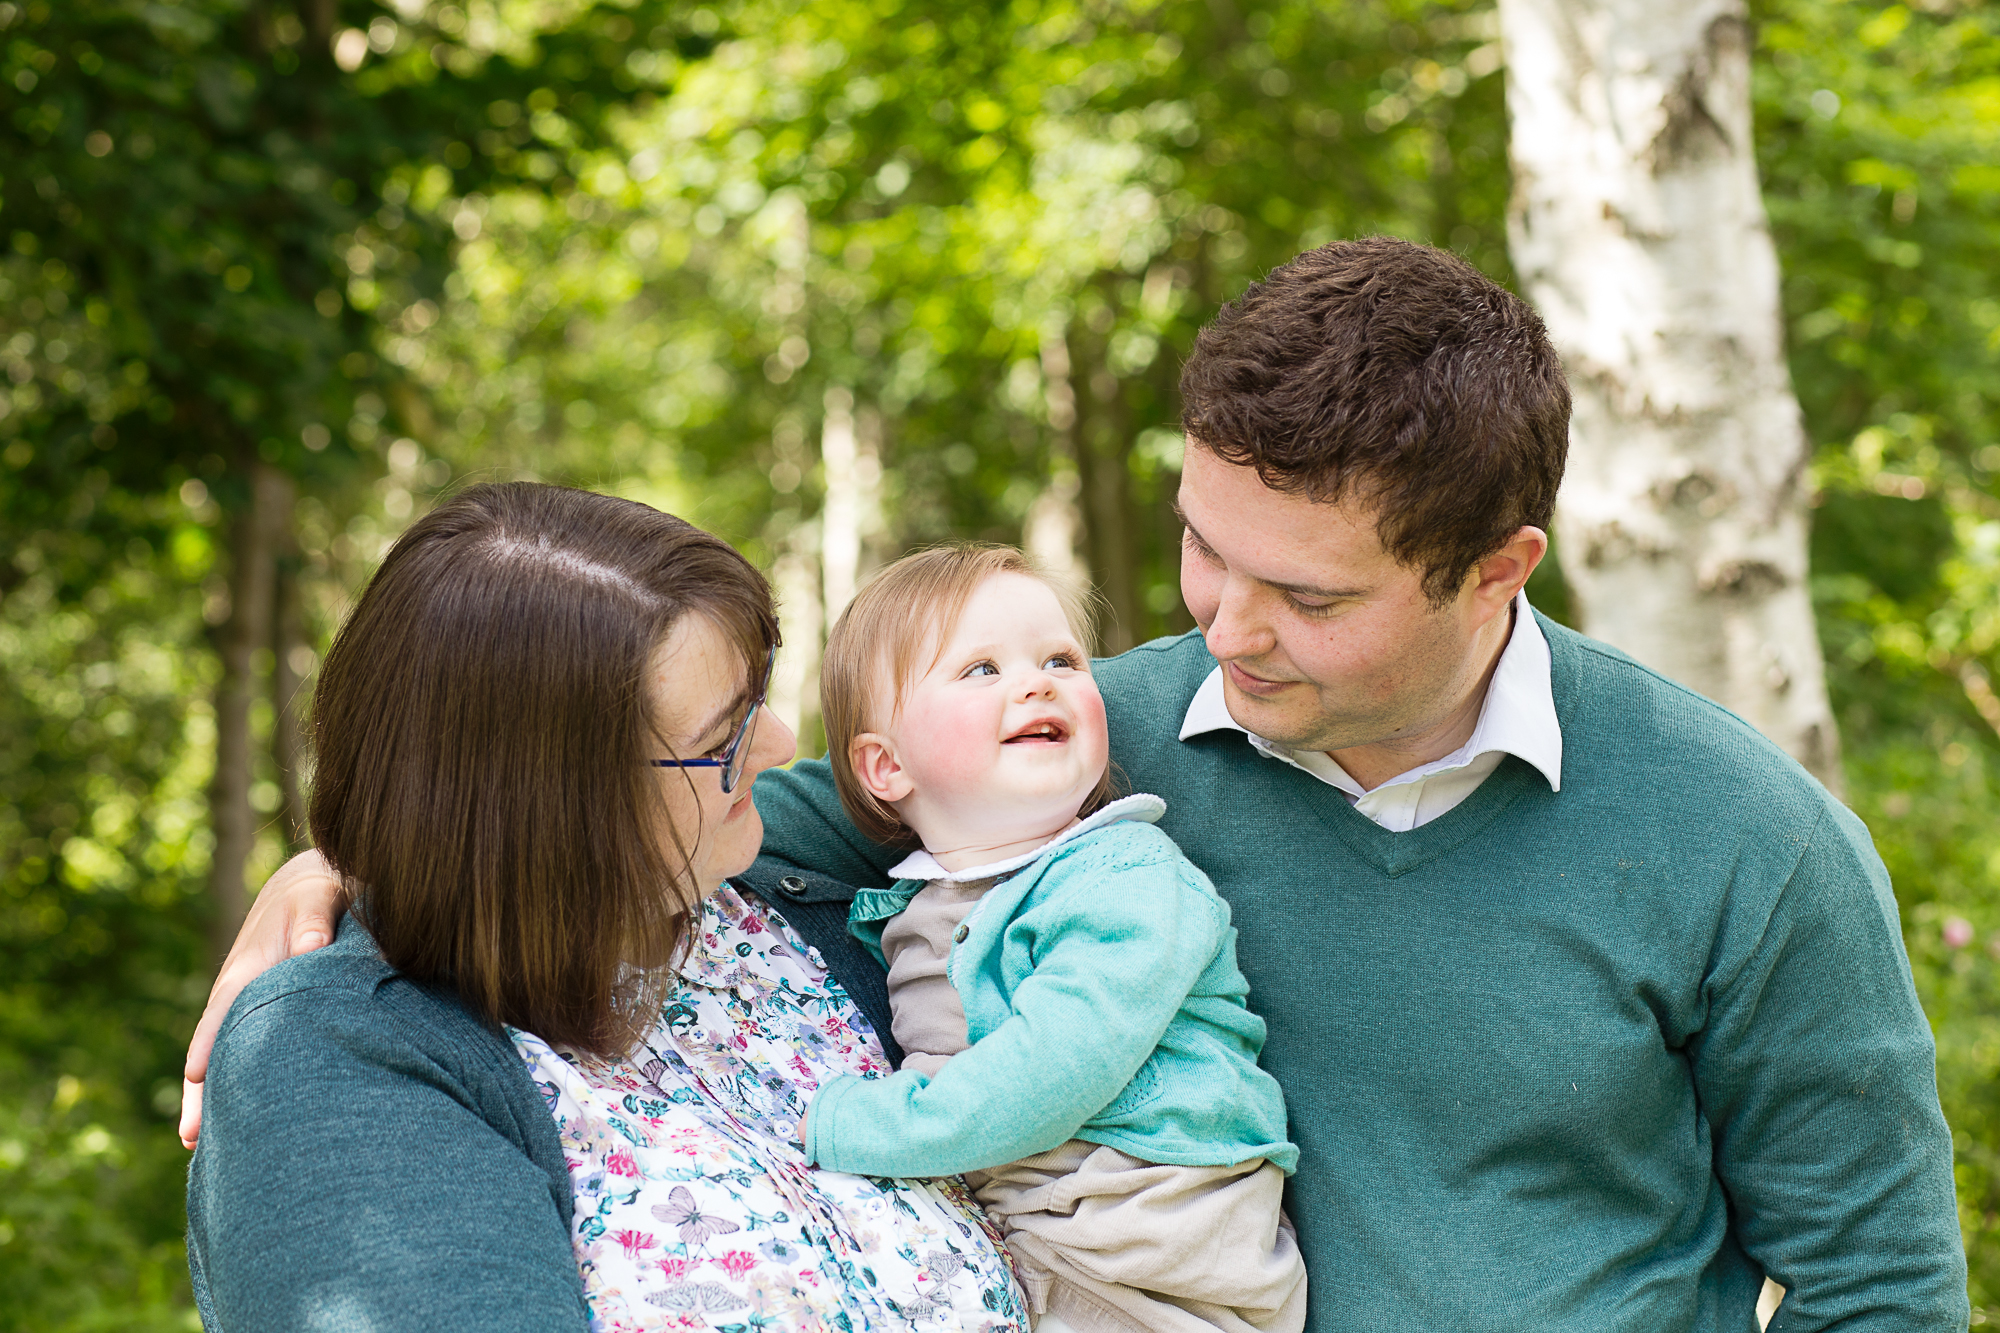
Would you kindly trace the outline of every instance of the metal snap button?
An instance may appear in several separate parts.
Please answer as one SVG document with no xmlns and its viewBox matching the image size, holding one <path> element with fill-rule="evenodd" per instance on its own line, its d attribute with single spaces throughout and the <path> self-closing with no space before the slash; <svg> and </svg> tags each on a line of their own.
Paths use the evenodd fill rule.
<svg viewBox="0 0 2000 1333">
<path fill-rule="evenodd" d="M 969 927 L 961 923 L 956 929 L 953 934 L 952 938 L 955 943 L 962 943 L 969 937 Z"/>
<path fill-rule="evenodd" d="M 781 878 L 778 883 L 779 888 L 785 893 L 794 897 L 802 897 L 807 891 L 807 885 L 800 877 L 793 875 L 788 875 Z"/>
</svg>

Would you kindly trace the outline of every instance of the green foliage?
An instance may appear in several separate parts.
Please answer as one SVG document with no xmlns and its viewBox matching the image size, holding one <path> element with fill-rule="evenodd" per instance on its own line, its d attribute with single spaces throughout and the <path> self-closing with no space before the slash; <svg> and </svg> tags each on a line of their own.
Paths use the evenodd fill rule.
<svg viewBox="0 0 2000 1333">
<path fill-rule="evenodd" d="M 45 529 L 12 549 L 12 584 L 0 605 L 0 840 L 0 950 L 0 1291 L 0 1327 L 147 1329 L 184 1327 L 185 1257 L 179 1242 L 182 1156 L 170 1132 L 187 1017 L 205 992 L 202 885 L 209 844 L 203 788 L 213 723 L 201 699 L 211 663 L 185 649 L 198 635 L 200 600 L 187 581 L 208 561 L 203 530 L 176 525 L 168 503 L 133 501 L 114 492 L 94 512 L 99 530 Z"/>
<path fill-rule="evenodd" d="M 794 618 L 831 587 L 817 561 L 838 501 L 821 440 L 852 427 L 869 504 L 846 516 L 866 565 L 947 534 L 1018 540 L 1067 503 L 1081 521 L 1079 548 L 1113 609 L 1112 646 L 1186 625 L 1176 590 L 1177 369 L 1197 327 L 1255 276 L 1322 239 L 1381 231 L 1447 244 L 1505 281 L 1506 141 L 1495 15 L 1475 0 L 1170 5 L 1148 0 L 819 0 L 327 0 L 0 0 L 0 568 L 0 1330 L 185 1327 L 178 1146 L 171 1135 L 181 1049 L 204 993 L 216 627 L 228 618 L 233 532 L 258 460 L 299 482 L 295 564 L 317 639 L 395 531 L 437 491 L 468 479 L 535 474 L 621 490 L 715 527 L 774 570 Z M 1915 9 L 1834 0 L 1760 0 L 1759 151 L 1784 268 L 1795 378 L 1817 450 L 1816 591 L 1853 794 L 1896 875 L 1919 985 L 1937 1030 L 1978 1305 L 2000 1303 L 2000 965 L 1984 943 L 2000 939 L 2000 501 L 1995 501 L 2000 209 L 2000 39 L 1989 11 L 1944 0 Z M 277 770 L 261 759 L 253 805 L 278 810 Z M 1566 605 L 1553 564 L 1532 589 L 1545 610 Z"/>
<path fill-rule="evenodd" d="M 1186 625 L 1173 584 L 1178 530 L 1167 508 L 1178 458 L 1177 354 L 1216 305 L 1304 244 L 1378 230 L 1438 238 L 1503 274 L 1504 138 L 1491 14 L 1455 4 L 1257 4 L 1241 14 L 1200 6 L 798 4 L 750 0 L 708 9 L 717 45 L 699 67 L 652 55 L 647 71 L 674 80 L 671 96 L 631 104 L 550 192 L 532 183 L 436 201 L 469 234 L 433 336 L 411 353 L 442 410 L 435 446 L 463 466 L 506 466 L 619 483 L 678 502 L 767 561 L 779 558 L 818 517 L 825 487 L 812 450 L 831 393 L 877 424 L 887 526 L 872 535 L 883 553 L 955 533 L 1016 540 L 1048 477 L 1072 478 L 1085 522 L 1085 553 L 1114 610 L 1113 646 Z M 491 134 L 511 132 L 525 112 L 511 101 L 490 108 Z M 536 123 L 553 129 L 567 112 L 551 105 Z"/>
<path fill-rule="evenodd" d="M 2000 952 L 2000 865 L 2000 706 L 1988 684 L 2000 664 L 2000 355 L 2000 281 L 1991 262 L 2000 233 L 2000 23 L 1988 7 L 1772 0 L 1764 5 L 1756 89 L 1765 191 L 1784 264 L 1794 377 L 1817 449 L 1813 562 L 1822 636 L 1847 753 L 1851 800 L 1872 828 L 1895 881 L 1918 985 L 1938 1038 L 1940 1090 L 1957 1142 L 1960 1198 L 1978 1323 L 2000 1302 Z"/>
</svg>

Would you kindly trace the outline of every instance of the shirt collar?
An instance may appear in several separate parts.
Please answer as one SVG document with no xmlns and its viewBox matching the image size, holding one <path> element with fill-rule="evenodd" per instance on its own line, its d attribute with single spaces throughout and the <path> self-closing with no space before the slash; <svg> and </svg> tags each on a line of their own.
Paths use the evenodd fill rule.
<svg viewBox="0 0 2000 1333">
<path fill-rule="evenodd" d="M 1563 742 L 1554 702 L 1549 647 L 1523 592 L 1514 598 L 1514 626 L 1493 673 L 1473 734 L 1456 752 L 1389 780 L 1397 784 L 1468 765 L 1487 753 L 1514 754 L 1541 772 L 1554 791 L 1560 791 Z M 1258 748 L 1291 757 L 1285 748 L 1247 731 L 1228 713 L 1220 666 L 1203 680 L 1187 710 L 1178 737 L 1182 740 L 1220 730 L 1232 730 L 1249 737 Z M 1314 755 L 1309 772 L 1334 763 L 1329 757 Z"/>
<path fill-rule="evenodd" d="M 1109 803 L 1088 817 L 1073 824 L 1039 847 L 1006 860 L 957 871 L 945 869 L 928 850 L 918 849 L 887 872 L 897 879 L 930 881 L 947 880 L 958 882 L 992 878 L 1030 864 L 1062 845 L 1093 830 L 1121 820 L 1155 823 L 1162 817 L 1166 809 L 1165 802 L 1156 795 L 1137 793 Z"/>
</svg>

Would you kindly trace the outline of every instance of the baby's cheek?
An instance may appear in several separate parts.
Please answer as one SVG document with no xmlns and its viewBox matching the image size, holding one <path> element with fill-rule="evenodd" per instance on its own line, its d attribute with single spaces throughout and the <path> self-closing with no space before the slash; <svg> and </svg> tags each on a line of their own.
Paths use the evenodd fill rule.
<svg viewBox="0 0 2000 1333">
<path fill-rule="evenodd" d="M 1108 760 L 1108 725 L 1101 696 L 1094 687 L 1083 692 L 1074 703 L 1078 730 L 1078 739 L 1086 743 L 1100 762 Z"/>
<path fill-rule="evenodd" d="M 909 711 L 908 724 L 902 728 L 906 761 L 914 761 L 912 766 L 930 775 L 932 781 L 954 784 L 977 782 L 990 770 L 997 719 L 980 715 L 980 709 L 933 706 Z"/>
</svg>

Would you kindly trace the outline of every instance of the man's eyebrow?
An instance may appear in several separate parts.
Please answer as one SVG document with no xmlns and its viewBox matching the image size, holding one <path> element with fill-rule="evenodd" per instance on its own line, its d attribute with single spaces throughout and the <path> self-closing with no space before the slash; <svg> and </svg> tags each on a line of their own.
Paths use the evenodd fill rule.
<svg viewBox="0 0 2000 1333">
<path fill-rule="evenodd" d="M 1171 504 L 1171 511 L 1176 519 L 1183 527 L 1188 537 L 1204 550 L 1212 550 L 1188 517 L 1176 498 Z"/>
<path fill-rule="evenodd" d="M 1366 589 L 1328 589 L 1299 584 L 1260 580 L 1268 586 L 1296 595 L 1337 601 L 1361 599 L 1367 595 Z"/>
<path fill-rule="evenodd" d="M 1326 599 L 1331 601 L 1360 599 L 1367 595 L 1367 590 L 1351 588 L 1320 588 L 1304 584 L 1258 579 L 1265 585 L 1294 595 Z M 1189 538 L 1205 551 L 1213 550 L 1187 517 L 1178 500 L 1171 503 L 1171 511 L 1182 524 Z"/>
</svg>

